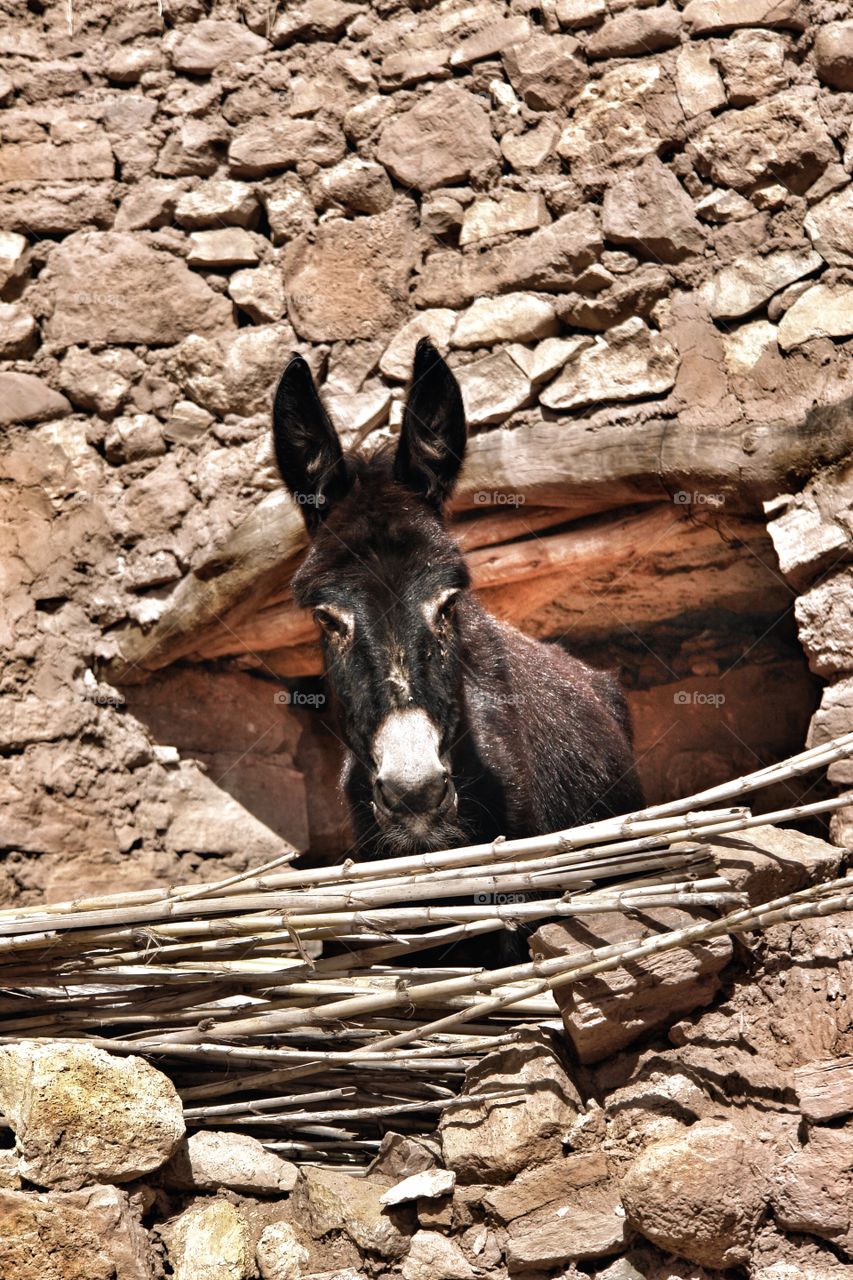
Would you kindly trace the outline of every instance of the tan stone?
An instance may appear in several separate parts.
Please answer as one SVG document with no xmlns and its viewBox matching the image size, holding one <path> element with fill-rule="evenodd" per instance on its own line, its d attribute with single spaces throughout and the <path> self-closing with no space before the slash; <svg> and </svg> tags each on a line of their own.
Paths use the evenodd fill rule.
<svg viewBox="0 0 853 1280">
<path fill-rule="evenodd" d="M 777 291 L 818 269 L 822 262 L 819 253 L 807 250 L 783 250 L 770 253 L 763 257 L 743 257 L 724 267 L 702 288 L 701 293 L 708 305 L 710 314 L 715 319 L 733 319 L 747 315 L 769 300 Z"/>
<path fill-rule="evenodd" d="M 0 290 L 4 289 L 11 281 L 17 280 L 25 274 L 29 259 L 29 245 L 25 236 L 16 231 L 0 231 Z"/>
<path fill-rule="evenodd" d="M 693 141 L 700 169 L 720 185 L 739 189 L 750 188 L 763 179 L 785 180 L 797 191 L 805 190 L 814 182 L 828 165 L 836 160 L 837 154 L 808 88 L 793 88 L 739 111 L 726 113 L 709 124 Z"/>
<path fill-rule="evenodd" d="M 107 415 L 113 414 L 125 401 L 129 393 L 132 380 L 140 375 L 144 367 L 138 357 L 129 351 L 110 349 L 94 354 L 84 347 L 72 347 L 65 353 L 60 366 L 59 382 L 74 404 L 84 409 Z"/>
<path fill-rule="evenodd" d="M 458 316 L 450 338 L 450 345 L 461 348 L 475 348 L 491 346 L 499 342 L 514 341 L 525 342 L 547 337 L 556 333 L 559 327 L 553 306 L 547 298 L 527 293 L 511 293 L 495 298 L 482 298 L 475 302 Z"/>
<path fill-rule="evenodd" d="M 112 148 L 107 135 L 100 130 L 76 141 L 56 143 L 48 140 L 36 142 L 5 143 L 0 156 L 0 182 L 34 182 L 81 179 L 92 180 L 113 178 L 115 164 Z"/>
<path fill-rule="evenodd" d="M 837 847 L 823 840 L 789 828 L 758 826 L 749 830 L 709 841 L 710 854 L 720 873 L 739 891 L 746 894 L 752 906 L 760 904 L 833 878 L 839 874 L 840 853 Z"/>
<path fill-rule="evenodd" d="M 594 261 L 602 245 L 601 233 L 596 215 L 589 207 L 569 214 L 523 238 L 493 247 L 477 255 L 466 255 L 450 252 L 434 253 L 427 258 L 418 281 L 417 294 L 419 302 L 430 307 L 452 306 L 461 307 L 477 297 L 525 290 L 562 291 L 573 282 L 582 271 Z"/>
<path fill-rule="evenodd" d="M 511 1272 L 547 1270 L 573 1261 L 607 1257 L 621 1251 L 626 1241 L 626 1222 L 618 1191 L 613 1184 L 605 1183 L 600 1185 L 565 1191 L 560 1198 L 512 1221 L 509 1226 L 506 1250 L 507 1264 Z"/>
<path fill-rule="evenodd" d="M 572 117 L 563 130 L 557 149 L 560 156 L 570 162 L 572 174 L 582 181 L 597 181 L 615 165 L 637 162 L 647 155 L 657 152 L 665 141 L 676 139 L 683 124 L 684 118 L 672 81 L 657 61 L 651 60 L 606 70 L 601 78 L 590 82 L 576 100 Z"/>
<path fill-rule="evenodd" d="M 286 306 L 286 297 L 280 267 L 271 264 L 253 269 L 239 270 L 229 277 L 228 293 L 238 307 L 258 324 L 278 321 L 283 317 Z"/>
<path fill-rule="evenodd" d="M 420 311 L 400 329 L 383 353 L 379 363 L 380 371 L 388 378 L 398 381 L 406 381 L 410 378 L 415 348 L 421 337 L 428 336 L 440 350 L 447 347 L 458 313 L 445 307 Z"/>
<path fill-rule="evenodd" d="M 0 1275 L 9 1280 L 150 1280 L 153 1264 L 145 1231 L 129 1205 L 127 1194 L 112 1187 L 98 1186 L 69 1193 L 54 1192 L 42 1195 L 29 1191 L 0 1190 Z"/>
<path fill-rule="evenodd" d="M 34 317 L 21 303 L 0 303 L 0 359 L 14 359 L 25 358 L 33 353 L 37 344 L 38 326 Z"/>
<path fill-rule="evenodd" d="M 488 116 L 477 98 L 466 90 L 453 85 L 440 85 L 408 111 L 392 118 L 382 131 L 377 152 L 378 159 L 401 184 L 424 191 L 464 181 L 473 173 L 483 171 L 497 159 L 498 149 L 491 133 Z"/>
<path fill-rule="evenodd" d="M 723 44 L 718 55 L 718 61 L 726 87 L 729 104 L 740 107 L 752 104 L 786 88 L 790 77 L 790 64 L 786 61 L 790 49 L 790 38 L 771 31 L 759 30 L 747 30 L 733 33 Z"/>
<path fill-rule="evenodd" d="M 563 28 L 573 30 L 592 26 L 605 17 L 607 11 L 606 0 L 557 0 L 556 9 L 557 20 Z"/>
<path fill-rule="evenodd" d="M 393 188 L 384 169 L 378 164 L 351 155 L 320 176 L 316 190 L 322 204 L 335 203 L 355 212 L 371 214 L 381 213 L 392 205 L 394 197 Z"/>
<path fill-rule="evenodd" d="M 816 69 L 821 82 L 839 90 L 846 91 L 853 90 L 853 21 L 827 23 L 819 29 L 816 36 L 814 48 Z"/>
<path fill-rule="evenodd" d="M 742 1265 L 747 1260 L 752 1239 L 765 1210 L 769 1193 L 767 1174 L 768 1158 L 761 1144 L 731 1124 L 714 1120 L 701 1120 L 677 1136 L 650 1145 L 630 1167 L 621 1184 L 621 1198 L 631 1225 L 659 1248 L 701 1266 L 720 1269 Z"/>
<path fill-rule="evenodd" d="M 518 409 L 529 402 L 532 388 L 529 380 L 508 353 L 503 349 L 455 370 L 463 401 L 467 424 L 472 427 L 501 422 Z"/>
<path fill-rule="evenodd" d="M 170 1157 L 185 1132 L 181 1104 L 172 1082 L 142 1059 L 134 1056 L 117 1057 L 89 1044 L 22 1042 L 0 1049 L 0 1105 L 15 1131 L 22 1174 L 37 1185 L 71 1190 L 98 1181 L 126 1182 L 155 1170 Z"/>
<path fill-rule="evenodd" d="M 508 233 L 531 230 L 550 223 L 551 219 L 543 195 L 533 192 L 510 191 L 503 194 L 497 199 L 485 198 L 476 200 L 465 210 L 459 240 L 460 246 Z"/>
<path fill-rule="evenodd" d="M 676 262 L 703 249 L 706 236 L 696 218 L 692 201 L 673 173 L 655 156 L 650 156 L 635 168 L 615 179 L 606 191 L 602 211 L 602 229 L 606 240 L 634 249 L 641 257 L 649 257 L 665 262 Z"/>
<path fill-rule="evenodd" d="M 778 327 L 778 342 L 781 349 L 787 351 L 818 337 L 841 337 L 853 334 L 853 286 L 842 284 L 831 285 L 818 283 L 801 295 L 785 313 Z"/>
<path fill-rule="evenodd" d="M 405 317 L 408 283 L 417 252 L 414 212 L 409 201 L 399 201 L 385 213 L 352 221 L 337 219 L 320 225 L 312 241 L 303 235 L 285 250 L 284 269 L 290 318 L 298 334 L 312 341 L 376 337 L 398 323 Z"/>
<path fill-rule="evenodd" d="M 501 140 L 501 153 L 514 170 L 521 173 L 538 168 L 552 152 L 558 140 L 560 131 L 555 121 L 547 116 L 533 128 L 521 133 L 506 133 Z"/>
<path fill-rule="evenodd" d="M 674 385 L 679 363 L 677 353 L 664 336 L 649 329 L 641 319 L 635 317 L 609 330 L 606 337 L 596 337 L 591 345 L 579 351 L 554 382 L 547 385 L 540 394 L 540 401 L 551 409 L 567 409 L 613 400 L 631 400 L 665 392 Z"/>
<path fill-rule="evenodd" d="M 360 11 L 360 6 L 343 0 L 308 0 L 299 5 L 288 5 L 286 10 L 278 15 L 272 31 L 273 44 L 280 49 L 295 40 L 300 40 L 312 37 L 319 39 L 332 39 L 341 34 L 346 26 Z"/>
<path fill-rule="evenodd" d="M 175 220 L 181 225 L 191 229 L 218 228 L 225 224 L 241 227 L 250 227 L 256 219 L 258 210 L 257 198 L 253 188 L 247 184 L 224 178 L 214 179 L 180 196 L 175 207 Z"/>
<path fill-rule="evenodd" d="M 590 38 L 587 44 L 587 56 L 591 58 L 601 58 L 643 55 L 672 47 L 679 42 L 682 20 L 681 15 L 670 3 L 648 9 L 630 8 L 606 21 Z"/>
<path fill-rule="evenodd" d="M 292 168 L 304 161 L 323 166 L 335 164 L 344 157 L 346 149 L 344 135 L 336 124 L 320 119 L 296 119 L 281 117 L 252 121 L 235 129 L 229 146 L 228 159 L 233 172 L 241 176 L 256 177 L 282 169 Z"/>
<path fill-rule="evenodd" d="M 260 191 L 269 222 L 274 244 L 281 244 L 295 238 L 313 227 L 316 222 L 316 215 L 313 203 L 304 188 L 295 175 L 288 175 Z"/>
<path fill-rule="evenodd" d="M 170 364 L 183 390 L 195 402 L 218 417 L 232 412 L 243 417 L 262 412 L 268 407 L 271 393 L 294 342 L 293 331 L 286 322 L 276 324 L 243 328 L 235 334 L 216 339 L 191 335 L 172 354 Z"/>
<path fill-rule="evenodd" d="M 830 1241 L 848 1257 L 853 1256 L 853 1217 L 850 1206 L 853 1195 L 853 1128 L 846 1127 L 838 1129 L 815 1126 L 808 1131 L 808 1140 L 801 1149 L 790 1154 L 773 1174 L 772 1204 L 776 1220 L 783 1229 L 800 1233 L 804 1232 Z"/>
<path fill-rule="evenodd" d="M 238 1208 L 227 1200 L 214 1199 L 197 1202 L 158 1229 L 166 1245 L 175 1280 L 248 1280 L 254 1273 L 254 1260 L 248 1223 Z"/>
<path fill-rule="evenodd" d="M 686 117 L 690 118 L 723 105 L 726 101 L 725 87 L 709 48 L 701 44 L 686 44 L 679 52 L 676 62 L 676 85 L 679 101 Z"/>
<path fill-rule="evenodd" d="M 309 1263 L 310 1252 L 299 1240 L 292 1226 L 283 1220 L 271 1224 L 264 1229 L 256 1247 L 256 1257 L 262 1280 L 299 1280 L 305 1273 L 305 1266 Z"/>
<path fill-rule="evenodd" d="M 795 600 L 795 613 L 800 641 L 809 660 L 810 670 L 825 679 L 832 679 L 846 674 L 851 669 L 850 656 L 853 650 L 853 568 L 845 564 L 819 581 Z"/>
<path fill-rule="evenodd" d="M 410 1242 L 403 1228 L 411 1221 L 407 1211 L 396 1208 L 385 1208 L 379 1197 L 391 1185 L 388 1179 L 375 1177 L 359 1179 L 335 1170 L 306 1167 L 293 1195 L 295 1211 L 313 1238 L 320 1239 L 332 1231 L 344 1231 L 359 1248 L 387 1259 L 398 1259 L 406 1253 Z"/>
<path fill-rule="evenodd" d="M 519 15 L 488 23 L 478 31 L 460 41 L 451 53 L 449 61 L 452 67 L 464 67 L 476 62 L 493 56 L 511 46 L 526 42 L 531 34 L 530 23 L 526 17 Z"/>
<path fill-rule="evenodd" d="M 401 1272 L 404 1280 L 474 1280 L 476 1274 L 456 1241 L 448 1239 L 437 1231 L 420 1230 L 413 1236 L 409 1252 L 402 1265 Z"/>
<path fill-rule="evenodd" d="M 55 391 L 40 378 L 31 373 L 0 372 L 0 424 L 7 425 L 31 423 L 63 416 L 71 412 L 71 406 L 65 396 Z"/>
<path fill-rule="evenodd" d="M 598 1062 L 655 1028 L 673 1021 L 675 1016 L 708 1003 L 719 988 L 719 972 L 731 959 L 732 947 L 729 937 L 711 939 L 689 950 L 670 950 L 638 960 L 631 965 L 559 988 L 555 992 L 567 1033 L 582 1062 Z M 544 925 L 534 934 L 531 944 L 536 954 L 544 957 L 578 955 L 593 949 L 635 939 L 639 941 L 669 929 L 686 927 L 697 922 L 694 914 L 673 907 L 645 911 L 641 919 L 614 912 L 602 913 L 572 921 Z"/>
<path fill-rule="evenodd" d="M 201 1130 L 183 1141 L 160 1174 L 166 1185 L 183 1189 L 215 1191 L 225 1188 L 250 1196 L 279 1195 L 293 1190 L 297 1176 L 297 1167 L 268 1150 L 256 1139 L 247 1134 L 227 1131 Z"/>
<path fill-rule="evenodd" d="M 804 30 L 806 23 L 805 13 L 801 0 L 690 0 L 684 11 L 684 18 L 693 36 L 706 35 L 729 31 L 741 27 L 755 27 L 786 28 L 798 31 Z"/>
<path fill-rule="evenodd" d="M 814 247 L 825 261 L 834 266 L 853 266 L 853 186 L 847 186 L 842 190 L 813 205 L 805 217 L 804 226 Z"/>
<path fill-rule="evenodd" d="M 511 85 L 531 109 L 538 111 L 562 110 L 571 102 L 587 82 L 589 73 L 578 53 L 579 43 L 572 37 L 540 33 L 503 51 L 503 62 Z"/>
<path fill-rule="evenodd" d="M 240 22 L 203 19 L 194 22 L 190 27 L 168 31 L 163 39 L 163 45 L 169 56 L 175 70 L 197 74 L 208 74 L 224 63 L 230 64 L 262 53 L 270 47 L 267 40 L 251 31 Z"/>
<path fill-rule="evenodd" d="M 260 260 L 258 248 L 251 234 L 244 229 L 235 227 L 190 232 L 187 247 L 187 261 L 192 266 L 215 268 L 254 265 Z"/>
<path fill-rule="evenodd" d="M 562 1135 L 581 1111 L 580 1097 L 546 1034 L 533 1031 L 518 1032 L 518 1044 L 489 1054 L 466 1076 L 465 1093 L 443 1112 L 439 1127 L 445 1166 L 456 1172 L 459 1183 L 508 1181 L 535 1160 L 545 1161 L 561 1153 Z M 500 1097 L 498 1091 L 513 1096 Z"/>
<path fill-rule="evenodd" d="M 794 1071 L 795 1086 L 802 1115 L 811 1123 L 824 1123 L 853 1114 L 853 1057 L 843 1057 L 808 1064 Z"/>
<path fill-rule="evenodd" d="M 215 292 L 182 261 L 163 251 L 148 246 L 129 233 L 78 232 L 65 240 L 53 250 L 47 269 L 39 279 L 39 287 L 52 302 L 52 311 L 43 327 L 49 340 L 68 346 L 78 342 L 141 343 L 164 345 L 178 342 L 190 332 L 203 334 L 234 327 L 230 301 Z"/>
</svg>

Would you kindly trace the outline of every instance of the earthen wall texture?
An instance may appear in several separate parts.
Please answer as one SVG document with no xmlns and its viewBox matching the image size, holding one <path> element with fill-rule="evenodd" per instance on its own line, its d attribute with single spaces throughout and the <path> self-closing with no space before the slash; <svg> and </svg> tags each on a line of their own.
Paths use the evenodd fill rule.
<svg viewBox="0 0 853 1280">
<path fill-rule="evenodd" d="M 98 675 L 98 660 L 114 652 L 113 628 L 160 618 L 173 589 L 276 484 L 267 438 L 270 391 L 289 353 L 308 357 L 347 440 L 373 444 L 395 433 L 414 341 L 430 333 L 458 372 L 473 431 L 505 431 L 544 419 L 639 429 L 651 410 L 696 433 L 697 451 L 719 438 L 750 456 L 757 431 L 796 427 L 815 406 L 837 404 L 850 394 L 853 315 L 853 10 L 849 4 L 782 0 L 690 0 L 685 6 L 610 0 L 443 0 L 442 4 L 308 0 L 306 4 L 181 0 L 31 5 L 4 2 L 0 35 L 0 401 L 4 586 L 0 809 L 5 899 L 204 872 L 205 858 L 236 867 L 320 831 L 333 844 L 340 822 L 315 797 L 335 784 L 306 713 L 276 702 L 270 686 L 234 669 L 209 679 L 191 669 L 137 697 L 133 711 Z M 825 722 L 843 730 L 852 714 L 845 517 L 837 556 L 808 555 L 796 589 L 824 591 L 799 608 L 815 669 L 833 682 Z"/>
</svg>

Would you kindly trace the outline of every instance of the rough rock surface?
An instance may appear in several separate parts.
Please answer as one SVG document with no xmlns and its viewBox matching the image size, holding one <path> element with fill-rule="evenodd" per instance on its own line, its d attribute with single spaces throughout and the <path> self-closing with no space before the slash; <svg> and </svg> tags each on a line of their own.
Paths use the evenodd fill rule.
<svg viewBox="0 0 853 1280">
<path fill-rule="evenodd" d="M 312 238 L 302 238 L 288 247 L 284 269 L 290 319 L 299 336 L 318 342 L 342 338 L 375 338 L 406 316 L 406 291 L 416 252 L 412 209 L 409 202 L 400 202 L 395 208 L 355 224 L 338 220 L 323 225 Z"/>
<path fill-rule="evenodd" d="M 254 1260 L 248 1223 L 238 1208 L 227 1200 L 212 1199 L 194 1205 L 161 1227 L 160 1232 L 165 1243 L 175 1280 L 248 1280 L 254 1271 Z"/>
<path fill-rule="evenodd" d="M 505 1181 L 524 1168 L 535 1154 L 540 1159 L 559 1150 L 561 1133 L 576 1117 L 581 1103 L 574 1085 L 562 1067 L 548 1037 L 531 1032 L 524 1034 L 519 1046 L 489 1054 L 468 1077 L 466 1094 L 444 1112 L 439 1128 L 445 1165 L 456 1173 L 459 1182 Z M 487 1095 L 495 1090 L 514 1095 L 509 1103 Z"/>
<path fill-rule="evenodd" d="M 42 1044 L 24 1041 L 0 1050 L 0 1103 L 14 1130 L 19 1151 L 21 1173 L 39 1186 L 70 1190 L 98 1181 L 126 1182 L 157 1169 L 171 1156 L 184 1134 L 182 1108 L 172 1082 L 140 1057 L 117 1057 L 93 1046 L 58 1042 Z"/>
<path fill-rule="evenodd" d="M 173 629 L 175 593 L 196 582 L 215 603 L 249 513 L 269 524 L 268 555 L 290 568 L 302 545 L 298 514 L 281 497 L 268 446 L 269 396 L 286 357 L 306 355 L 346 441 L 372 449 L 394 437 L 416 337 L 430 332 L 460 374 L 475 429 L 454 517 L 474 559 L 527 568 L 483 600 L 537 636 L 563 636 L 596 665 L 622 668 L 650 801 L 708 786 L 802 747 L 853 728 L 850 429 L 852 16 L 843 0 L 544 1 L 444 0 L 440 4 L 319 0 L 283 5 L 187 0 L 132 6 L 5 3 L 0 32 L 0 352 L 2 611 L 2 906 L 230 876 L 296 845 L 335 859 L 351 840 L 335 791 L 341 762 L 324 707 L 300 704 L 265 668 L 315 678 L 319 659 L 312 645 L 195 660 L 196 637 L 144 683 L 112 688 L 101 667 L 133 636 L 145 654 Z M 776 1127 L 788 1124 L 764 1223 L 731 1245 L 748 1280 L 824 1280 L 849 1270 L 843 1142 L 849 1124 L 843 1068 L 853 1048 L 849 924 L 840 916 L 745 939 L 710 1005 L 660 1019 L 638 994 L 633 1042 L 589 1068 L 538 1057 L 522 1097 L 499 1108 L 475 1078 L 458 1112 L 476 1118 L 467 1134 L 448 1108 L 442 1135 L 461 1173 L 452 1193 L 385 1212 L 375 1202 L 404 1177 L 442 1164 L 438 1142 L 387 1141 L 370 1176 L 315 1195 L 335 1225 L 317 1238 L 307 1231 L 268 1151 L 252 1184 L 232 1159 L 200 1186 L 173 1187 L 153 1164 L 125 1192 L 99 1187 L 41 1196 L 26 1175 L 33 1126 L 0 1155 L 0 1181 L 16 1226 L 0 1228 L 0 1270 L 19 1278 L 156 1276 L 180 1256 L 164 1259 L 158 1225 L 220 1205 L 191 1233 L 190 1274 L 293 1270 L 354 1280 L 403 1267 L 505 1278 L 506 1267 L 619 1280 L 718 1280 L 720 1269 L 627 1237 L 614 1190 L 652 1143 L 682 1141 L 702 1123 L 741 1124 L 753 1170 Z M 753 903 L 844 871 L 840 847 L 853 845 L 851 809 L 830 819 L 834 847 L 787 831 L 714 841 L 718 866 Z M 110 1167 L 93 1156 L 106 1107 L 38 1153 L 44 1178 L 132 1177 L 131 1128 L 125 1123 Z M 777 808 L 814 796 L 811 776 L 766 797 Z M 850 764 L 837 764 L 828 788 L 851 785 Z M 497 1083 L 513 1088 L 514 1062 Z"/>
<path fill-rule="evenodd" d="M 654 1026 L 669 1021 L 675 1012 L 688 1011 L 709 1002 L 720 987 L 719 973 L 731 958 L 732 946 L 727 937 L 713 939 L 688 951 L 675 950 L 639 959 L 629 967 L 583 980 L 557 990 L 565 1029 L 581 1061 L 596 1062 L 627 1045 Z M 576 954 L 631 938 L 647 938 L 664 929 L 685 928 L 696 921 L 689 913 L 670 907 L 644 911 L 642 923 L 617 911 L 585 916 L 579 920 L 543 925 L 531 941 L 537 953 L 545 957 Z"/>
<path fill-rule="evenodd" d="M 181 1144 L 162 1171 L 162 1176 L 168 1184 L 179 1188 L 213 1191 L 225 1188 L 247 1195 L 276 1195 L 293 1190 L 297 1176 L 297 1169 L 293 1164 L 266 1150 L 260 1142 L 246 1134 L 207 1130 L 193 1134 Z"/>
<path fill-rule="evenodd" d="M 49 290 L 50 314 L 45 323 L 45 334 L 51 341 L 67 346 L 80 342 L 174 344 L 191 332 L 205 334 L 232 328 L 231 305 L 172 255 L 144 244 L 128 233 L 104 232 L 81 232 L 60 244 L 51 255 L 46 277 L 40 280 L 41 287 Z M 128 306 L 128 297 L 133 297 L 133 307 Z"/>
<path fill-rule="evenodd" d="M 769 1195 L 766 1162 L 761 1160 L 761 1147 L 756 1147 L 734 1125 L 712 1121 L 700 1121 L 679 1137 L 652 1144 L 631 1167 L 621 1185 L 621 1196 L 631 1225 L 658 1246 L 699 1265 L 720 1269 L 741 1264 L 747 1259 L 750 1245 Z"/>
<path fill-rule="evenodd" d="M 30 1191 L 0 1190 L 0 1274 L 15 1280 L 150 1280 L 153 1260 L 149 1239 L 125 1193 L 108 1186 L 98 1186 L 66 1193 L 37 1194 Z"/>
<path fill-rule="evenodd" d="M 402 185 L 424 191 L 461 182 L 491 165 L 497 159 L 497 146 L 492 136 L 486 112 L 473 95 L 452 85 L 443 85 L 436 88 L 418 104 L 387 124 L 382 133 L 377 153 L 379 160 Z"/>
</svg>

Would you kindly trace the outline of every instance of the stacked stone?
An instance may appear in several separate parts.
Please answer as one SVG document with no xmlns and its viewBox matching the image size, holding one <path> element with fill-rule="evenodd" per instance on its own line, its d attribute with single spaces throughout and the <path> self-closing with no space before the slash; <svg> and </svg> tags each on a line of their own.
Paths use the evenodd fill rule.
<svg viewBox="0 0 853 1280">
<path fill-rule="evenodd" d="M 675 425 L 695 435 L 697 456 L 723 456 L 736 484 L 769 431 L 798 429 L 807 411 L 848 395 L 853 253 L 850 121 L 853 20 L 843 4 L 806 6 L 793 0 L 693 0 L 683 5 L 606 0 L 447 0 L 414 8 L 394 0 L 313 0 L 277 8 L 256 0 L 175 0 L 126 6 L 95 0 L 25 10 L 5 0 L 2 23 L 4 144 L 0 158 L 0 421 L 4 428 L 1 551 L 12 571 L 1 628 L 10 710 L 0 729 L 10 782 L 0 793 L 4 830 L 3 896 L 69 896 L 79 889 L 211 874 L 281 852 L 287 842 L 341 848 L 341 818 L 329 803 L 334 768 L 296 713 L 238 670 L 222 680 L 213 706 L 203 680 L 183 671 L 136 699 L 132 709 L 94 674 L 97 659 L 116 653 L 115 628 L 160 619 L 176 584 L 205 561 L 259 498 L 277 487 L 266 436 L 270 391 L 288 353 L 302 350 L 316 372 L 347 439 L 372 447 L 396 432 L 413 343 L 426 332 L 451 354 L 474 431 L 496 435 L 582 416 L 586 441 L 607 427 L 623 438 L 637 474 L 596 496 L 596 511 L 665 498 L 666 432 Z M 832 665 L 833 733 L 851 724 L 841 657 Z M 661 442 L 651 471 L 642 447 L 654 418 Z M 699 651 L 692 670 L 705 673 L 716 659 Z"/>
<path fill-rule="evenodd" d="M 142 1059 L 86 1043 L 26 1041 L 0 1048 L 0 1105 L 16 1142 L 0 1154 L 0 1273 L 19 1280 L 154 1280 L 166 1273 L 184 1280 L 533 1280 L 723 1280 L 746 1274 L 753 1280 L 841 1280 L 853 1264 L 853 1058 L 837 1054 L 853 1015 L 853 929 L 847 914 L 772 926 L 749 963 L 729 964 L 725 997 L 706 1010 L 732 949 L 648 958 L 623 971 L 557 990 L 573 1057 L 553 1027 L 525 1028 L 501 1039 L 468 1070 L 462 1095 L 446 1102 L 434 1133 L 386 1133 L 367 1169 L 287 1161 L 274 1148 L 312 1140 L 296 1123 L 263 1142 L 241 1130 L 240 1117 L 211 1114 L 187 1137 L 180 1096 L 170 1078 Z M 718 868 L 755 904 L 837 874 L 841 860 L 838 848 L 796 832 L 757 828 L 712 845 Z M 613 936 L 594 916 L 567 925 L 562 947 L 580 949 Z M 191 1080 L 193 1064 L 173 1057 L 168 1068 Z M 665 929 L 669 922 L 644 915 L 646 929 Z M 553 925 L 539 933 L 544 949 L 553 944 Z"/>
</svg>

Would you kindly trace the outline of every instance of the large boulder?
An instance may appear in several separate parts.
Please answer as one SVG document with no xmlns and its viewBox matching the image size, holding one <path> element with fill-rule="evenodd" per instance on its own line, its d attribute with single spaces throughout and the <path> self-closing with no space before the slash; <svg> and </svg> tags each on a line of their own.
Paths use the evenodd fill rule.
<svg viewBox="0 0 853 1280">
<path fill-rule="evenodd" d="M 0 1104 L 15 1133 L 22 1175 L 38 1186 L 72 1190 L 96 1182 L 127 1182 L 158 1169 L 173 1153 L 184 1135 L 182 1104 L 171 1081 L 144 1060 L 136 1056 L 117 1057 L 89 1044 L 55 1042 L 43 1043 L 23 1041 L 0 1049 Z"/>
<path fill-rule="evenodd" d="M 147 1236 L 125 1193 L 109 1186 L 98 1186 L 67 1193 L 53 1192 L 46 1194 L 0 1189 L 0 1274 L 6 1280 L 151 1280 L 153 1263 Z"/>
<path fill-rule="evenodd" d="M 656 1246 L 698 1265 L 718 1269 L 743 1265 L 748 1260 L 751 1243 L 766 1207 L 769 1194 L 767 1170 L 768 1160 L 761 1143 L 728 1122 L 703 1119 L 680 1135 L 654 1143 L 632 1164 L 621 1184 L 621 1198 L 631 1225 Z"/>
<path fill-rule="evenodd" d="M 519 1032 L 517 1044 L 487 1055 L 466 1077 L 465 1091 L 454 1104 L 444 1110 L 439 1128 L 445 1165 L 456 1173 L 459 1183 L 506 1182 L 534 1161 L 543 1161 L 560 1153 L 563 1134 L 581 1111 L 581 1098 L 546 1033 L 531 1031 Z"/>
<path fill-rule="evenodd" d="M 453 85 L 440 85 L 408 111 L 394 117 L 383 129 L 377 154 L 379 160 L 402 185 L 424 191 L 465 181 L 470 175 L 482 172 L 497 160 L 499 152 L 490 128 L 488 115 L 480 101 L 468 91 Z"/>
<path fill-rule="evenodd" d="M 216 292 L 180 258 L 143 243 L 131 233 L 82 231 L 69 236 L 52 250 L 47 268 L 37 283 L 48 314 L 43 329 L 48 340 L 63 346 L 93 342 L 169 345 L 180 341 L 190 333 L 207 334 L 234 328 L 233 309 L 229 300 Z"/>
<path fill-rule="evenodd" d="M 409 200 L 400 200 L 383 214 L 351 220 L 337 219 L 322 224 L 312 236 L 303 235 L 287 248 L 284 263 L 289 315 L 297 334 L 311 341 L 319 342 L 339 339 L 374 338 L 398 324 L 405 316 L 408 303 L 408 284 L 418 251 L 414 207 Z"/>
</svg>

